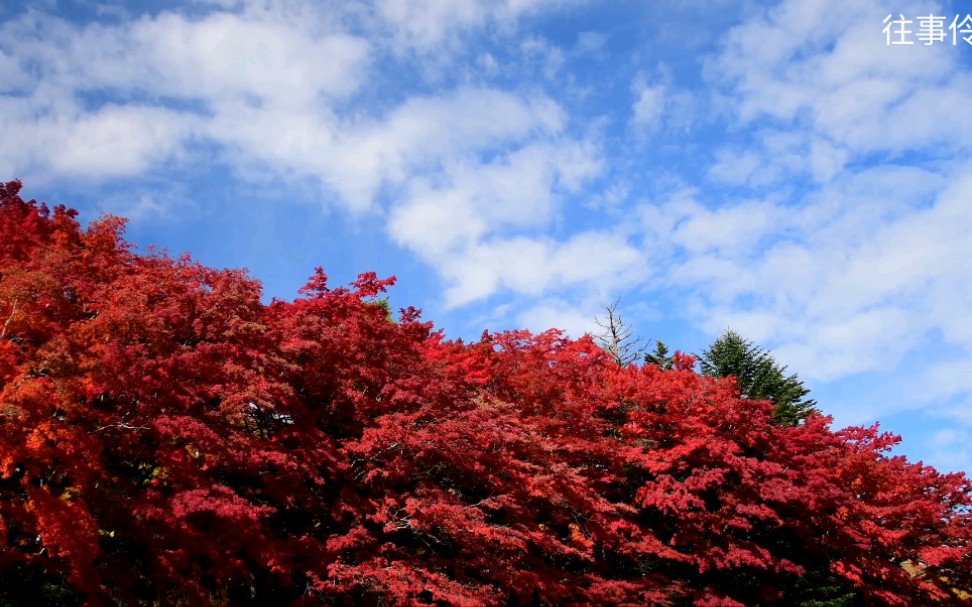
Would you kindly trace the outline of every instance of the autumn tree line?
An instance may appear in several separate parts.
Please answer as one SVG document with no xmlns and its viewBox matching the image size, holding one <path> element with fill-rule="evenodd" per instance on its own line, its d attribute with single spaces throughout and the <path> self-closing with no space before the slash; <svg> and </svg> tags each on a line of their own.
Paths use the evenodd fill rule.
<svg viewBox="0 0 972 607">
<path fill-rule="evenodd" d="M 124 220 L 106 216 L 82 228 L 73 210 L 21 199 L 18 181 L 0 185 L 0 605 L 319 605 L 352 606 L 654 605 L 678 607 L 968 605 L 972 582 L 972 486 L 962 473 L 945 474 L 888 452 L 898 439 L 873 427 L 834 430 L 797 385 L 767 373 L 757 351 L 752 377 L 773 380 L 749 384 L 742 366 L 723 377 L 718 350 L 695 358 L 656 349 L 648 363 L 623 365 L 588 336 L 574 341 L 557 331 L 484 333 L 477 341 L 449 340 L 409 307 L 390 317 L 381 295 L 394 281 L 366 273 L 349 286 L 333 286 L 318 269 L 295 300 L 262 302 L 261 286 L 244 271 L 212 269 L 185 257 L 138 253 L 123 237 Z M 755 387 L 780 384 L 772 394 Z"/>
<path fill-rule="evenodd" d="M 785 366 L 781 366 L 769 352 L 747 340 L 734 330 L 728 329 L 702 353 L 695 355 L 702 375 L 720 378 L 733 377 L 741 397 L 745 399 L 770 401 L 774 405 L 773 422 L 784 425 L 796 425 L 813 413 L 820 413 L 814 399 L 806 398 L 809 391 L 795 373 L 787 375 Z M 605 316 L 594 320 L 602 331 L 593 338 L 617 364 L 624 367 L 640 361 L 666 370 L 673 369 L 674 358 L 666 344 L 656 339 L 654 350 L 649 353 L 642 337 L 635 335 L 633 327 L 623 319 L 618 309 L 619 300 L 605 307 Z"/>
</svg>

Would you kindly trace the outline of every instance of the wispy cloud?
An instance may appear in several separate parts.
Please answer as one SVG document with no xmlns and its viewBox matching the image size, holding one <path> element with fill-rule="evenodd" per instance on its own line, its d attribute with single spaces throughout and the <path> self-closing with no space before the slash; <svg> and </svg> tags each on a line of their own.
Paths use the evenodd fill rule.
<svg viewBox="0 0 972 607">
<path fill-rule="evenodd" d="M 665 111 L 666 101 L 666 89 L 664 84 L 648 84 L 643 75 L 639 76 L 631 87 L 636 99 L 632 106 L 632 122 L 635 129 L 642 133 L 654 131 L 660 126 Z"/>
</svg>

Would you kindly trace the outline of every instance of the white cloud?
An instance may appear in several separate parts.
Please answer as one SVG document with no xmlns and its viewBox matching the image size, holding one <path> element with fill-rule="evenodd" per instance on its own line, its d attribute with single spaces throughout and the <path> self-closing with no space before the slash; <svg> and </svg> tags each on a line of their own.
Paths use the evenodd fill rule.
<svg viewBox="0 0 972 607">
<path fill-rule="evenodd" d="M 333 200 L 351 212 L 375 211 L 381 193 L 391 237 L 426 260 L 448 282 L 450 303 L 457 305 L 505 290 L 536 295 L 556 286 L 593 280 L 593 274 L 622 275 L 641 263 L 641 256 L 619 237 L 597 233 L 564 234 L 567 242 L 516 234 L 550 228 L 559 220 L 562 201 L 604 170 L 600 146 L 565 134 L 568 121 L 564 108 L 540 92 L 510 91 L 473 84 L 409 95 L 385 109 L 347 105 L 368 81 L 383 45 L 347 32 L 346 26 L 303 3 L 282 1 L 229 3 L 194 18 L 168 11 L 115 23 L 80 26 L 33 12 L 3 26 L 0 48 L 16 47 L 19 55 L 0 54 L 0 70 L 21 95 L 1 100 L 21 120 L 5 125 L 5 141 L 18 141 L 23 147 L 0 155 L 0 168 L 64 177 L 82 175 L 92 180 L 151 173 L 172 162 L 192 159 L 194 144 L 215 145 L 221 158 L 242 177 L 275 173 L 286 178 L 316 179 Z M 500 4 L 428 1 L 403 9 L 400 3 L 378 2 L 374 13 L 394 34 L 398 49 L 428 51 L 465 32 L 489 25 L 512 28 L 521 16 L 572 2 L 509 0 Z M 523 49 L 540 54 L 551 77 L 565 60 L 563 52 L 538 37 L 530 37 Z M 143 214 L 158 213 L 157 203 L 147 200 L 138 207 Z"/>
<path fill-rule="evenodd" d="M 957 108 L 972 105 L 972 87 L 954 46 L 888 48 L 879 30 L 887 9 L 872 1 L 849 6 L 829 0 L 801 2 L 786 0 L 729 31 L 718 54 L 706 61 L 706 76 L 716 87 L 713 98 L 750 137 L 716 148 L 706 175 L 715 184 L 774 189 L 774 195 L 755 198 L 684 190 L 639 209 L 648 248 L 671 262 L 665 282 L 685 292 L 690 316 L 714 335 L 731 326 L 772 348 L 779 358 L 808 378 L 828 380 L 863 372 L 893 369 L 935 332 L 967 352 L 972 351 L 972 323 L 966 320 L 972 294 L 964 287 L 972 273 L 972 247 L 967 244 L 972 218 L 968 210 L 968 167 L 950 158 L 962 158 L 969 145 L 972 121 Z M 896 157 L 905 152 L 929 152 L 924 160 L 900 159 L 895 163 L 874 163 L 874 154 Z M 914 12 L 937 10 L 927 4 Z"/>
<path fill-rule="evenodd" d="M 945 399 L 965 394 L 972 394 L 972 356 L 965 356 L 935 363 L 928 368 L 921 379 L 917 384 L 921 389 L 916 388 L 911 397 L 928 401 Z"/>
<path fill-rule="evenodd" d="M 707 170 L 707 177 L 715 181 L 732 185 L 741 185 L 747 183 L 762 165 L 762 157 L 753 151 L 723 148 L 716 151 L 717 162 Z"/>
<path fill-rule="evenodd" d="M 941 447 L 947 447 L 961 443 L 968 443 L 964 439 L 963 433 L 960 432 L 954 429 L 947 428 L 938 431 L 931 437 L 930 441 L 934 446 Z"/>
<path fill-rule="evenodd" d="M 809 168 L 811 176 L 818 182 L 828 182 L 836 176 L 847 164 L 849 157 L 847 150 L 824 139 L 818 138 L 810 142 L 809 157 Z"/>
<path fill-rule="evenodd" d="M 695 208 L 672 232 L 671 237 L 674 243 L 691 253 L 696 254 L 711 250 L 724 250 L 751 249 L 758 245 L 764 236 L 773 232 L 780 226 L 782 211 L 774 205 L 763 202 L 745 202 L 735 206 L 723 206 L 711 210 L 700 207 Z"/>
<path fill-rule="evenodd" d="M 198 203 L 178 184 L 174 184 L 164 189 L 157 187 L 122 191 L 102 196 L 99 200 L 98 207 L 102 213 L 109 213 L 119 215 L 134 223 L 167 221 L 174 223 L 183 220 L 188 215 L 196 215 L 200 209 Z"/>
<path fill-rule="evenodd" d="M 847 4 L 833 0 L 801 1 L 787 0 L 756 18 L 728 32 L 723 51 L 707 63 L 707 72 L 713 81 L 730 86 L 740 121 L 750 122 L 760 118 L 775 118 L 781 125 L 803 123 L 837 147 L 857 152 L 892 151 L 961 143 L 972 133 L 972 119 L 967 112 L 953 113 L 972 103 L 972 92 L 968 75 L 957 69 L 961 54 L 952 45 L 887 46 L 880 29 L 888 8 L 875 1 Z M 931 4 L 908 7 L 917 14 L 942 9 Z"/>
<path fill-rule="evenodd" d="M 464 88 L 451 94 L 434 97 L 413 98 L 380 120 L 348 127 L 337 140 L 332 154 L 322 159 L 322 171 L 328 184 L 333 187 L 355 208 L 367 206 L 376 191 L 385 182 L 397 185 L 403 184 L 414 175 L 441 168 L 450 162 L 454 167 L 467 160 L 477 166 L 475 158 L 480 154 L 540 137 L 553 137 L 563 128 L 564 116 L 559 106 L 544 97 L 522 98 L 499 90 Z M 357 150 L 354 154 L 338 153 L 339 150 Z"/>
<path fill-rule="evenodd" d="M 650 132 L 656 130 L 661 125 L 666 103 L 666 88 L 664 84 L 650 85 L 644 81 L 644 77 L 638 77 L 632 87 L 635 96 L 635 100 L 632 106 L 632 123 L 636 129 L 642 132 Z"/>
<path fill-rule="evenodd" d="M 68 177 L 96 180 L 140 174 L 152 167 L 182 154 L 185 139 L 190 137 L 197 124 L 195 117 L 187 117 L 165 108 L 136 105 L 107 105 L 91 112 L 83 112 L 70 101 L 58 99 L 45 110 L 36 111 L 31 108 L 31 99 L 0 99 L 0 106 L 11 120 L 0 123 L 0 136 L 6 144 L 0 152 L 0 170 L 8 175 L 41 177 L 52 174 Z"/>
<path fill-rule="evenodd" d="M 601 32 L 591 31 L 587 31 L 579 33 L 576 49 L 580 53 L 596 53 L 602 50 L 609 38 L 608 35 Z"/>
<path fill-rule="evenodd" d="M 782 360 L 809 378 L 827 380 L 867 371 L 894 368 L 908 352 L 919 346 L 931 332 L 937 332 L 948 342 L 972 352 L 972 325 L 965 312 L 972 304 L 972 294 L 966 286 L 972 273 L 972 245 L 967 237 L 972 230 L 968 201 L 972 183 L 962 166 L 944 174 L 908 166 L 881 166 L 839 176 L 824 188 L 791 203 L 779 198 L 709 206 L 699 192 L 677 191 L 666 201 L 641 208 L 642 220 L 649 248 L 673 261 L 666 281 L 691 295 L 690 313 L 712 335 L 732 326 L 754 340 L 772 346 Z"/>
<path fill-rule="evenodd" d="M 926 442 L 926 446 L 931 452 L 927 460 L 939 470 L 964 471 L 972 470 L 972 448 L 968 445 L 972 445 L 972 432 L 967 428 L 947 428 L 935 432 Z"/>
<path fill-rule="evenodd" d="M 300 29 L 291 24 L 252 20 L 245 15 L 217 13 L 198 21 L 191 21 L 180 15 L 164 13 L 156 18 L 143 18 L 136 23 L 128 34 L 141 60 L 139 67 L 145 87 L 155 92 L 189 98 L 203 98 L 215 104 L 230 102 L 237 103 L 245 96 L 280 107 L 303 106 L 315 102 L 320 94 L 341 98 L 356 91 L 364 79 L 369 44 L 361 38 L 340 33 L 324 34 Z M 118 84 L 131 87 L 131 77 Z M 95 49 L 95 44 L 83 44 L 82 49 Z"/>
<path fill-rule="evenodd" d="M 0 48 L 0 93 L 7 93 L 19 90 L 27 86 L 30 82 L 30 77 L 12 53 L 7 52 Z"/>
<path fill-rule="evenodd" d="M 918 313 L 891 304 L 876 308 L 847 314 L 828 319 L 814 319 L 808 322 L 803 335 L 775 350 L 776 354 L 794 368 L 808 370 L 802 375 L 814 379 L 831 379 L 863 372 L 892 368 L 898 364 L 907 350 L 914 346 L 915 329 L 923 329 Z"/>
<path fill-rule="evenodd" d="M 414 177 L 440 171 L 444 165 L 539 137 L 554 137 L 563 127 L 564 117 L 561 108 L 547 98 L 516 95 L 496 89 L 467 87 L 433 96 L 413 96 L 383 116 L 346 119 L 325 110 L 284 113 L 241 107 L 216 118 L 209 127 L 213 138 L 234 146 L 242 154 L 270 163 L 283 171 L 291 170 L 318 178 L 325 187 L 337 193 L 338 199 L 349 211 L 364 211 L 372 208 L 377 194 L 385 186 L 401 186 Z"/>
<path fill-rule="evenodd" d="M 548 228 L 558 216 L 561 198 L 601 171 L 601 162 L 598 148 L 590 143 L 569 140 L 549 142 L 541 138 L 488 161 L 467 157 L 447 162 L 444 172 L 435 178 L 417 176 L 408 184 L 406 200 L 390 210 L 389 233 L 400 244 L 418 253 L 445 277 L 448 285 L 447 300 L 450 305 L 459 305 L 489 296 L 502 289 L 537 295 L 556 285 L 579 282 L 572 274 L 575 267 L 585 267 L 585 260 L 575 259 L 598 251 L 584 252 L 583 247 L 590 246 L 595 249 L 604 243 L 590 234 L 576 236 L 567 244 L 524 236 L 505 239 L 498 236 L 509 232 Z M 626 243 L 612 242 L 612 246 L 627 249 Z"/>
<path fill-rule="evenodd" d="M 399 44 L 405 48 L 429 49 L 438 45 L 457 32 L 484 25 L 489 15 L 485 5 L 475 0 L 422 0 L 415 2 L 401 2 L 394 0 L 380 0 L 377 5 L 378 14 L 392 27 Z"/>
<path fill-rule="evenodd" d="M 548 79 L 553 79 L 561 69 L 565 62 L 565 55 L 562 49 L 553 45 L 545 39 L 534 36 L 523 41 L 520 45 L 520 49 L 524 57 L 537 58 L 541 64 L 541 73 Z"/>
<path fill-rule="evenodd" d="M 115 25 L 90 24 L 78 27 L 57 18 L 29 12 L 16 21 L 5 23 L 2 39 L 17 49 L 18 59 L 44 78 L 39 84 L 55 84 L 67 93 L 107 91 L 128 95 L 141 92 L 153 97 L 163 96 L 204 101 L 208 103 L 239 102 L 241 97 L 289 106 L 313 101 L 319 94 L 342 97 L 354 92 L 363 81 L 369 56 L 368 41 L 337 31 L 322 31 L 314 22 L 278 12 L 263 11 L 238 13 L 214 12 L 196 20 L 170 11 Z"/>
<path fill-rule="evenodd" d="M 590 309 L 585 312 L 580 309 L 577 303 L 554 299 L 545 299 L 532 306 L 517 315 L 517 325 L 537 333 L 553 328 L 561 330 L 571 337 L 578 338 L 587 333 L 596 335 L 600 329 L 595 322 L 599 312 L 604 311 Z"/>
<path fill-rule="evenodd" d="M 514 29 L 518 20 L 527 15 L 546 10 L 560 8 L 580 3 L 585 0 L 500 0 L 485 2 L 474 0 L 421 0 L 409 2 L 402 2 L 395 0 L 377 0 L 377 13 L 391 30 L 396 50 L 400 53 L 411 50 L 426 53 L 444 46 L 454 46 L 462 34 L 491 25 L 506 30 Z"/>
<path fill-rule="evenodd" d="M 0 153 L 0 167 L 14 174 L 29 172 L 54 175 L 83 174 L 94 179 L 142 173 L 184 155 L 186 146 L 198 141 L 218 143 L 228 160 L 246 174 L 246 167 L 261 163 L 285 175 L 316 177 L 350 211 L 370 210 L 382 187 L 402 185 L 416 174 L 443 165 L 444 160 L 479 154 L 541 136 L 553 136 L 564 128 L 564 111 L 547 97 L 476 87 L 408 98 L 381 116 L 338 112 L 338 104 L 356 92 L 368 76 L 372 50 L 367 40 L 335 30 L 296 3 L 278 2 L 265 5 L 247 3 L 241 12 L 213 12 L 195 20 L 170 11 L 119 25 L 76 28 L 63 21 L 31 13 L 3 26 L 2 41 L 18 49 L 17 62 L 5 53 L 0 58 L 0 69 L 10 77 L 4 80 L 25 94 L 2 100 L 8 115 L 22 118 L 5 125 L 5 141 L 20 141 L 21 147 Z M 91 105 L 88 100 L 103 94 L 118 100 L 109 106 Z M 514 15 L 531 7 L 510 5 Z M 36 65 L 30 78 L 24 65 Z M 577 180 L 564 170 L 562 180 Z"/>
<path fill-rule="evenodd" d="M 643 253 L 632 245 L 623 237 L 615 234 L 591 231 L 579 233 L 561 243 L 548 238 L 515 237 L 507 239 L 496 239 L 472 246 L 461 255 L 444 261 L 442 272 L 451 285 L 446 292 L 446 304 L 454 307 L 487 297 L 504 288 L 520 294 L 537 296 L 556 288 L 582 284 L 586 292 L 599 292 L 605 295 L 614 289 L 621 288 L 645 279 L 649 273 L 647 261 Z"/>
<path fill-rule="evenodd" d="M 239 145 L 239 135 L 264 127 L 248 151 L 257 157 L 275 146 L 279 157 L 280 124 L 310 113 L 319 127 L 315 112 L 330 98 L 340 99 L 355 91 L 364 77 L 368 45 L 363 40 L 340 33 L 327 33 L 259 15 L 215 13 L 195 21 L 171 12 L 111 26 L 95 24 L 77 28 L 59 19 L 29 12 L 16 21 L 5 23 L 0 34 L 0 45 L 17 48 L 18 96 L 3 99 L 8 115 L 22 118 L 7 127 L 6 141 L 21 141 L 22 147 L 0 153 L 0 166 L 16 171 L 55 176 L 83 173 L 92 180 L 142 173 L 180 155 L 192 140 L 203 139 Z"/>
<path fill-rule="evenodd" d="M 397 242 L 414 250 L 430 260 L 441 259 L 469 242 L 475 242 L 488 232 L 489 227 L 486 219 L 480 215 L 475 199 L 465 193 L 452 190 L 436 190 L 426 179 L 416 179 L 411 186 L 411 196 L 408 203 L 397 206 L 392 210 L 389 225 L 391 235 Z"/>
<path fill-rule="evenodd" d="M 50 141 L 50 167 L 63 175 L 110 177 L 140 174 L 154 164 L 173 156 L 180 148 L 184 139 L 192 130 L 192 120 L 181 120 L 177 113 L 162 108 L 131 106 L 106 106 L 94 113 L 79 117 Z"/>
</svg>

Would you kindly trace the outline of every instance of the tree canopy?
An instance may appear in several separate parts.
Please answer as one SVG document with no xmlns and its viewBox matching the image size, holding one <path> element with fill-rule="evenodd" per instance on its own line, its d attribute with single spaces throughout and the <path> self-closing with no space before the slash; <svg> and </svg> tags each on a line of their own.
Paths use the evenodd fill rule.
<svg viewBox="0 0 972 607">
<path fill-rule="evenodd" d="M 677 352 L 668 371 L 654 365 L 620 367 L 589 338 L 572 340 L 554 331 L 486 333 L 473 344 L 447 340 L 410 307 L 391 320 L 377 298 L 393 281 L 364 273 L 349 287 L 332 287 L 319 269 L 295 300 L 262 303 L 260 285 L 242 271 L 212 269 L 186 258 L 137 254 L 122 238 L 123 221 L 107 216 L 82 230 L 71 211 L 22 200 L 16 181 L 0 189 L 0 605 L 457 605 L 654 605 L 712 607 L 767 605 L 967 605 L 972 584 L 972 487 L 963 474 L 947 474 L 887 453 L 898 439 L 874 427 L 831 430 L 828 419 L 812 413 L 798 426 L 773 425 L 771 403 L 743 401 L 731 380 L 696 374 L 693 358 Z"/>
<path fill-rule="evenodd" d="M 660 340 L 656 340 L 656 345 L 653 351 L 644 355 L 644 363 L 654 365 L 664 370 L 669 370 L 673 368 L 674 364 L 674 357 L 670 352 L 666 344 Z"/>
<path fill-rule="evenodd" d="M 728 330 L 698 357 L 702 374 L 717 377 L 734 377 L 742 398 L 754 400 L 769 400 L 775 404 L 774 417 L 776 422 L 785 425 L 795 425 L 815 411 L 816 400 L 805 398 L 810 392 L 796 374 L 785 375 L 786 367 L 780 366 L 770 354 L 732 330 Z"/>
</svg>

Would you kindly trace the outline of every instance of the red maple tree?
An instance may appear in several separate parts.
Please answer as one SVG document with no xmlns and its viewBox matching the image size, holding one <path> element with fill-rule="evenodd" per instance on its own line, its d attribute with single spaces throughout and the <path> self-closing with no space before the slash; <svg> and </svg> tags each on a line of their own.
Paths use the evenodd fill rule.
<svg viewBox="0 0 972 607">
<path fill-rule="evenodd" d="M 696 375 L 691 358 L 677 354 L 674 369 L 617 365 L 588 338 L 570 341 L 557 331 L 486 334 L 475 344 L 447 340 L 411 308 L 393 322 L 376 299 L 392 282 L 366 273 L 347 288 L 330 288 L 320 269 L 296 300 L 262 303 L 260 285 L 241 271 L 210 269 L 185 258 L 138 254 L 122 239 L 123 220 L 106 216 L 82 230 L 73 211 L 23 200 L 16 181 L 0 189 L 0 605 L 36 604 L 143 605 L 696 605 L 967 605 L 972 587 L 972 489 L 967 479 L 887 455 L 896 438 L 869 427 L 831 431 L 826 417 L 814 416 L 795 428 L 771 424 L 772 403 L 739 399 L 732 382 Z"/>
</svg>

